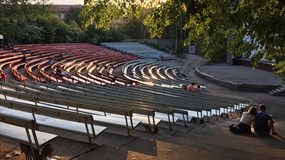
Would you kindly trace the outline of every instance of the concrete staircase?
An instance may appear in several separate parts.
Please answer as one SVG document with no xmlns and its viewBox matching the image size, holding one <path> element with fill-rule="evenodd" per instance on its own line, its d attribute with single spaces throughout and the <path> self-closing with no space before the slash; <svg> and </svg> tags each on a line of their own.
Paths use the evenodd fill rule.
<svg viewBox="0 0 285 160">
<path fill-rule="evenodd" d="M 125 136 L 108 132 L 104 132 L 99 136 L 93 140 L 93 144 L 82 142 L 83 136 L 76 134 L 69 135 L 81 141 L 79 141 L 60 137 L 51 143 L 54 147 L 58 156 L 65 160 L 69 159 L 88 160 L 92 159 L 101 160 L 108 160 L 112 159 L 117 160 L 170 160 L 174 159 L 177 160 L 198 160 L 202 159 L 213 160 L 246 160 L 253 159 L 264 160 L 268 159 L 273 160 L 278 160 L 285 159 L 285 142 L 277 136 L 259 137 L 254 134 L 242 135 L 237 135 L 230 132 L 228 128 L 229 124 L 237 124 L 240 118 L 224 118 L 218 117 L 218 122 L 214 116 L 209 122 L 206 121 L 202 124 L 188 123 L 186 128 L 181 121 L 178 124 L 173 126 L 173 130 L 168 130 L 168 123 L 160 123 L 158 133 L 153 133 L 145 132 L 142 126 L 133 131 L 131 136 Z M 59 131 L 55 131 L 58 135 L 65 134 L 63 131 L 57 130 Z M 45 130 L 50 129 L 42 126 L 41 129 Z M 20 160 L 24 160 L 17 157 Z"/>
<path fill-rule="evenodd" d="M 275 137 L 259 137 L 254 134 L 244 135 L 237 135 L 230 132 L 228 128 L 229 124 L 237 124 L 240 119 L 223 118 L 219 117 L 217 122 L 215 118 L 203 124 L 199 124 L 189 123 L 187 127 L 181 125 L 175 126 L 172 131 L 163 127 L 168 125 L 161 123 L 158 133 L 148 133 L 137 131 L 134 132 L 132 137 L 127 138 L 123 141 L 121 135 L 114 139 L 114 135 L 103 135 L 107 137 L 98 137 L 98 141 L 102 141 L 105 145 L 99 150 L 101 151 L 96 150 L 93 152 L 80 156 L 80 158 L 89 158 L 95 155 L 102 158 L 102 160 L 107 159 L 104 156 L 108 155 L 110 147 L 113 149 L 114 153 L 118 154 L 117 159 L 121 159 L 119 155 L 123 155 L 122 160 L 126 158 L 129 159 L 147 159 L 151 160 L 174 159 L 180 160 L 189 159 L 204 159 L 215 160 L 232 159 L 237 160 L 260 159 L 272 159 L 276 160 L 285 158 L 285 144 L 281 141 L 276 140 Z M 128 155 L 124 155 L 127 151 Z M 106 139 L 110 140 L 107 143 Z"/>
<path fill-rule="evenodd" d="M 279 87 L 274 89 L 270 91 L 269 92 L 270 95 L 275 96 L 285 96 L 285 86 L 281 86 Z"/>
<path fill-rule="evenodd" d="M 238 135 L 231 133 L 228 128 L 231 123 L 235 124 L 239 121 L 238 117 L 237 119 L 224 118 L 226 119 L 219 118 L 219 121 L 213 121 L 207 122 L 203 124 L 197 125 L 191 124 L 192 129 L 186 132 L 180 131 L 175 134 L 171 135 L 161 134 L 155 136 L 154 140 L 161 141 L 171 143 L 172 145 L 176 145 L 187 148 L 192 153 L 190 159 L 200 159 L 201 154 L 204 155 L 204 159 L 266 159 L 281 159 L 285 158 L 284 151 L 285 144 L 283 140 L 277 140 L 276 137 L 271 136 L 267 137 L 263 137 L 257 136 L 253 133 L 252 134 Z M 174 155 L 175 151 L 172 151 Z"/>
</svg>

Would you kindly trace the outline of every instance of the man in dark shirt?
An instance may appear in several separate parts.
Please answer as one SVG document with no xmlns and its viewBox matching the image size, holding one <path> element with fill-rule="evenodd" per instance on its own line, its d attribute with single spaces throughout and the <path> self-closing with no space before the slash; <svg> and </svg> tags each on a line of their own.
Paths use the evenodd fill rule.
<svg viewBox="0 0 285 160">
<path fill-rule="evenodd" d="M 274 122 L 271 117 L 270 115 L 265 112 L 266 111 L 266 107 L 264 105 L 260 105 L 259 108 L 260 111 L 257 113 L 256 114 L 254 124 L 254 129 L 257 135 L 269 135 L 271 130 L 271 134 L 273 135 L 277 135 L 274 128 Z"/>
</svg>

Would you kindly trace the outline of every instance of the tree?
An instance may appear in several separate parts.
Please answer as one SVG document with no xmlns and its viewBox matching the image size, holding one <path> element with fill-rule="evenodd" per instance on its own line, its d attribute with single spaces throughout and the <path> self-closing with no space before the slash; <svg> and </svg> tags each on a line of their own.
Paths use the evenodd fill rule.
<svg viewBox="0 0 285 160">
<path fill-rule="evenodd" d="M 45 1 L 37 1 L 40 3 L 32 4 L 33 0 L 2 0 L 0 3 L 0 8 L 1 12 L 0 17 L 0 33 L 4 33 L 3 34 L 5 38 L 5 43 L 9 43 L 8 42 L 17 44 L 20 43 L 43 43 L 41 42 L 47 43 L 47 42 L 51 43 L 53 41 L 46 41 L 46 39 L 53 39 L 52 29 L 45 26 L 48 24 L 50 15 L 56 15 L 54 7 L 50 5 L 44 3 L 44 6 L 42 3 Z M 41 29 L 40 33 L 44 35 L 43 37 L 33 33 L 40 31 L 37 29 Z M 27 30 L 31 34 L 35 34 L 33 35 L 37 37 L 33 37 L 27 34 Z M 23 38 L 29 38 L 25 40 Z M 47 28 L 50 29 L 51 30 L 47 30 Z"/>
<path fill-rule="evenodd" d="M 87 0 L 85 1 L 86 5 L 83 8 L 81 12 L 82 16 L 82 20 L 84 23 L 84 28 L 88 28 L 88 26 L 92 25 L 96 22 L 95 26 L 97 29 L 100 28 L 109 29 L 111 25 L 115 19 L 115 17 L 121 14 L 121 13 L 118 7 L 113 3 L 111 3 L 111 0 Z"/>
<path fill-rule="evenodd" d="M 75 42 L 82 42 L 82 31 L 74 21 L 70 19 L 71 20 L 67 23 L 60 19 L 60 18 L 55 10 L 55 7 L 46 3 L 46 0 L 37 1 L 38 3 L 34 4 L 30 3 L 35 1 L 34 0 L 2 0 L 0 4 L 1 13 L 0 16 L 0 33 L 4 35 L 5 39 L 4 43 L 12 43 L 16 44 L 27 43 L 52 43 Z M 80 15 L 77 13 L 77 17 Z"/>
<path fill-rule="evenodd" d="M 200 44 L 206 58 L 212 61 L 219 61 L 225 54 L 228 50 L 236 57 L 245 53 L 249 56 L 254 49 L 256 52 L 252 63 L 254 64 L 264 57 L 270 60 L 275 59 L 278 69 L 277 73 L 285 75 L 285 2 L 282 0 L 253 0 L 249 1 L 241 0 L 218 0 L 214 1 L 210 0 L 180 0 L 154 1 L 147 3 L 149 1 L 142 1 L 129 0 L 125 1 L 117 0 L 85 0 L 86 4 L 83 9 L 82 14 L 84 25 L 89 25 L 95 23 L 97 28 L 107 28 L 111 26 L 114 21 L 123 17 L 137 15 L 145 8 L 151 9 L 144 22 L 149 28 L 150 33 L 152 37 L 160 37 L 163 33 L 165 28 L 173 24 L 177 25 L 177 27 L 183 28 L 184 32 L 180 32 L 180 37 L 184 42 L 184 46 L 194 42 Z M 183 36 L 186 31 L 187 39 Z"/>
<path fill-rule="evenodd" d="M 76 22 L 73 20 L 71 20 L 68 25 L 69 27 L 69 34 L 71 41 L 69 42 L 81 42 L 83 39 L 82 34 L 83 36 L 83 32 Z"/>
<path fill-rule="evenodd" d="M 204 51 L 208 58 L 213 57 L 212 53 L 219 51 L 219 48 L 225 48 L 236 56 L 246 53 L 248 57 L 254 49 L 256 53 L 252 60 L 255 66 L 262 57 L 270 60 L 275 59 L 279 70 L 277 73 L 284 75 L 285 71 L 284 65 L 285 55 L 285 45 L 284 47 L 285 39 L 285 32 L 283 28 L 285 27 L 285 6 L 283 1 L 275 0 L 269 0 L 271 1 L 263 0 L 241 1 L 236 0 L 234 1 L 221 0 L 213 2 L 207 2 L 207 7 L 205 7 L 200 15 L 196 14 L 192 16 L 190 22 L 185 26 L 191 30 L 189 36 L 186 42 L 190 42 L 199 39 L 202 41 Z M 215 53 L 219 55 L 224 53 Z M 228 43 L 224 42 L 228 39 Z"/>
<path fill-rule="evenodd" d="M 80 17 L 81 7 L 73 7 L 69 9 L 65 15 L 65 22 L 68 23 L 72 21 L 74 21 L 80 28 L 82 25 L 82 23 Z"/>
<path fill-rule="evenodd" d="M 56 35 L 55 30 L 57 29 L 53 23 L 52 22 L 55 17 L 51 15 L 47 16 L 37 15 L 33 20 L 33 22 L 37 24 L 37 25 L 42 27 L 43 28 L 43 32 L 44 38 L 43 43 L 53 43 L 55 39 Z"/>
<path fill-rule="evenodd" d="M 89 25 L 94 23 L 96 28 L 110 29 L 109 27 L 121 21 L 121 26 L 120 26 L 124 33 L 131 38 L 149 38 L 149 29 L 152 32 L 151 37 L 157 36 L 161 33 L 165 33 L 165 31 L 169 31 L 165 37 L 171 37 L 172 31 L 170 30 L 166 30 L 162 27 L 172 28 L 169 26 L 174 26 L 169 22 L 172 20 L 165 21 L 161 20 L 159 24 L 157 23 L 152 23 L 152 22 L 160 19 L 146 18 L 157 10 L 159 15 L 164 15 L 159 13 L 159 9 L 155 10 L 156 7 L 163 7 L 165 0 L 142 1 L 128 0 L 124 1 L 118 0 L 85 0 L 86 4 L 83 8 L 81 16 L 86 28 Z M 178 21 L 174 21 L 174 24 L 179 21 L 179 25 L 177 25 L 176 30 L 181 27 L 180 32 L 174 32 L 176 35 L 183 32 L 180 18 Z M 170 3 L 167 8 L 172 8 L 171 4 L 175 4 L 176 3 Z M 170 23 L 168 25 L 164 25 L 166 21 Z M 182 36 L 178 39 L 181 40 Z M 176 4 L 178 8 L 179 4 Z M 172 18 L 177 16 L 174 16 L 169 18 Z M 153 26 L 148 24 L 154 24 Z M 156 17 L 156 15 L 153 16 Z"/>
<path fill-rule="evenodd" d="M 145 18 L 148 13 L 149 15 L 149 11 L 147 10 L 140 12 L 140 15 L 134 16 L 130 16 L 126 17 L 120 21 L 118 21 L 118 26 L 117 28 L 122 31 L 122 33 L 126 35 L 128 38 L 133 39 L 144 39 L 149 38 L 149 34 L 147 26 L 143 23 L 143 21 Z"/>
<path fill-rule="evenodd" d="M 24 29 L 23 27 L 22 38 L 21 36 L 22 40 L 22 43 L 26 44 L 29 43 L 42 43 L 43 39 L 44 39 L 43 34 L 43 28 L 38 26 L 35 24 L 25 24 Z"/>
<path fill-rule="evenodd" d="M 142 0 L 85 0 L 84 2 L 85 4 L 81 12 L 82 20 L 84 24 L 85 28 L 92 24 L 96 23 L 95 27 L 98 28 L 109 29 L 113 22 L 127 17 L 138 17 L 140 16 L 143 9 L 150 8 L 159 5 L 161 2 L 161 0 L 154 0 L 150 1 Z"/>
</svg>

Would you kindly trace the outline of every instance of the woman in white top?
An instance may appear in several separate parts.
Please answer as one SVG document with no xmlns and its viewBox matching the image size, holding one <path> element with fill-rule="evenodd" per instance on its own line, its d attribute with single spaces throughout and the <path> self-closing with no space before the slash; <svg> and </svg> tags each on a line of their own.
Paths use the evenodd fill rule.
<svg viewBox="0 0 285 160">
<path fill-rule="evenodd" d="M 254 120 L 257 110 L 255 107 L 250 107 L 248 111 L 242 113 L 242 118 L 241 116 L 240 123 L 236 126 L 232 126 L 234 125 L 229 126 L 230 131 L 233 131 L 231 132 L 239 134 L 246 133 L 250 133 L 251 131 L 251 125 Z"/>
</svg>

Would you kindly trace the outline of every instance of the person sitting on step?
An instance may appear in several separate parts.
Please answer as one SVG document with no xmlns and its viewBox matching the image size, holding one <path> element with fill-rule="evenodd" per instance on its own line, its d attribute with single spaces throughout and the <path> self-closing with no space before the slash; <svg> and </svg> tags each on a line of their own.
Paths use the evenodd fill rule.
<svg viewBox="0 0 285 160">
<path fill-rule="evenodd" d="M 275 133 L 274 122 L 272 118 L 269 114 L 266 113 L 266 109 L 265 105 L 261 104 L 260 106 L 259 104 L 259 112 L 256 114 L 254 123 L 253 124 L 254 130 L 257 135 L 269 135 L 271 131 L 272 136 L 273 135 L 277 135 L 276 131 Z"/>
<path fill-rule="evenodd" d="M 257 110 L 255 107 L 250 107 L 248 111 L 247 112 L 243 112 L 242 115 L 242 116 L 238 125 L 234 126 L 234 125 L 229 126 L 229 130 L 234 133 L 239 134 L 247 133 L 251 133 L 251 126 L 255 118 L 255 117 Z"/>
</svg>

